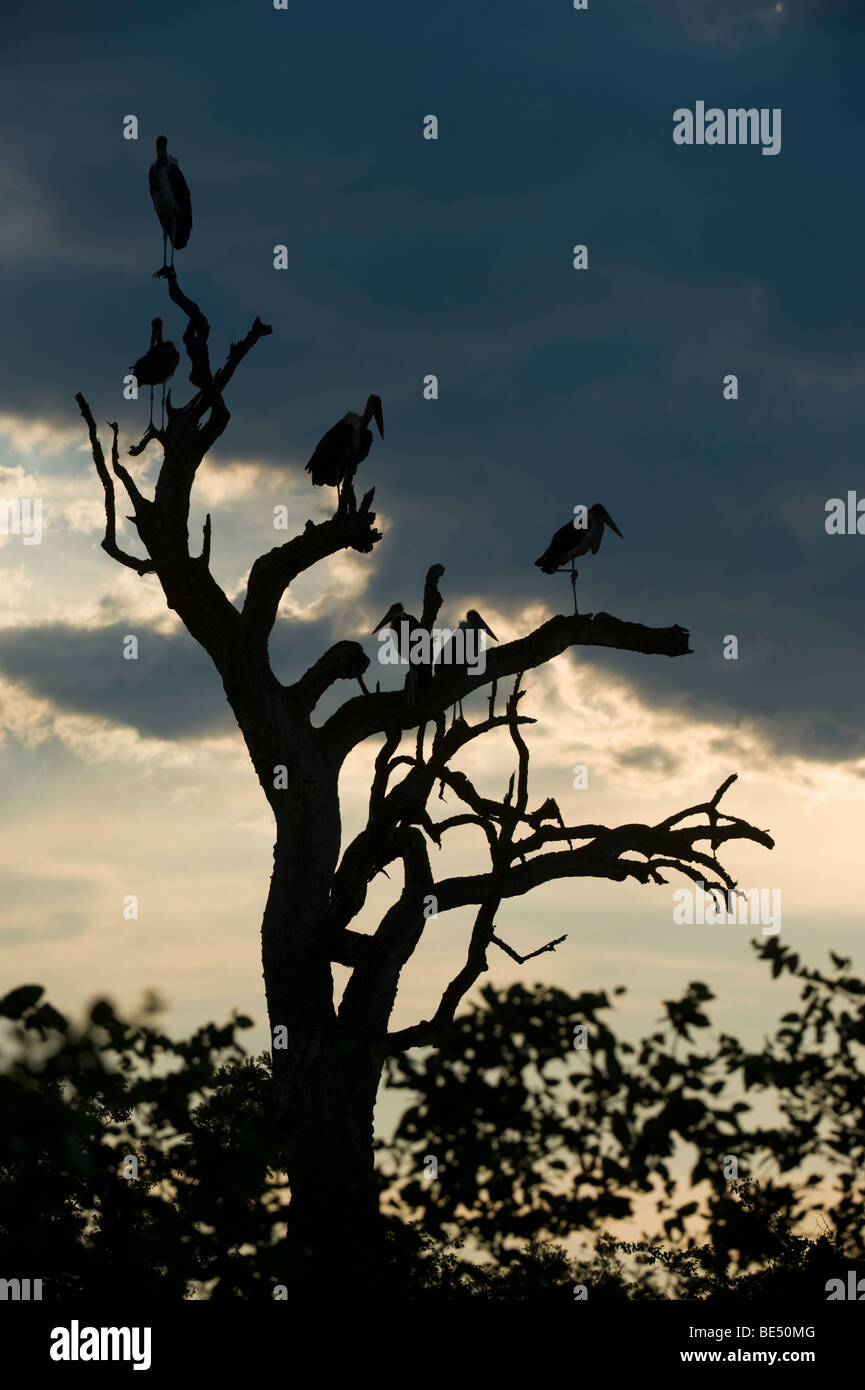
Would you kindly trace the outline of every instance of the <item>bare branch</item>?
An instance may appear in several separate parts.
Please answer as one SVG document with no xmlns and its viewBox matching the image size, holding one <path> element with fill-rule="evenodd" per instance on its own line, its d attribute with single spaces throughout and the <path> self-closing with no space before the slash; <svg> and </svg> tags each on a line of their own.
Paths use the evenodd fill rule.
<svg viewBox="0 0 865 1390">
<path fill-rule="evenodd" d="M 374 776 L 370 792 L 369 809 L 370 820 L 380 807 L 384 797 L 389 777 L 394 765 L 391 760 L 400 742 L 400 735 L 398 731 L 392 731 L 386 739 L 376 759 Z"/>
<path fill-rule="evenodd" d="M 262 322 L 257 316 L 250 330 L 240 342 L 231 344 L 225 364 L 216 372 L 213 383 L 215 392 L 221 394 L 231 379 L 237 367 L 260 339 L 273 333 L 272 327 Z"/>
<path fill-rule="evenodd" d="M 433 879 L 424 837 L 420 830 L 402 826 L 392 834 L 389 858 L 399 857 L 403 861 L 405 873 L 404 887 L 399 899 L 388 911 L 371 939 L 367 957 L 354 969 L 345 989 L 339 1010 L 339 1019 L 355 1033 L 367 1038 L 380 1036 L 386 1028 L 395 997 L 402 968 L 412 954 L 426 924 L 422 908 L 424 895 L 431 893 Z"/>
<path fill-rule="evenodd" d="M 203 527 L 203 537 L 202 552 L 200 558 L 201 564 L 205 567 L 209 566 L 211 550 L 211 514 L 207 513 Z"/>
<path fill-rule="evenodd" d="M 446 731 L 440 726 L 432 751 L 431 762 L 438 769 L 453 758 L 458 751 L 471 741 L 495 729 L 509 725 L 509 718 L 507 714 L 489 717 L 473 725 L 464 720 L 456 722 Z M 537 722 L 535 718 L 528 716 L 518 716 L 518 723 L 522 725 L 533 724 Z"/>
<path fill-rule="evenodd" d="M 652 881 L 654 867 L 674 867 L 691 878 L 688 866 L 697 863 L 710 868 L 732 888 L 734 881 L 713 859 L 693 847 L 700 841 L 746 839 L 770 849 L 774 847 L 774 841 L 768 834 L 743 822 L 728 826 L 694 826 L 675 831 L 641 825 L 625 826 L 610 830 L 600 827 L 594 840 L 573 850 L 540 855 L 523 864 L 511 865 L 502 880 L 502 896 L 519 896 L 542 884 L 562 878 L 600 877 L 622 882 L 629 877 L 643 883 Z M 445 880 L 434 887 L 441 911 L 482 902 L 491 885 L 491 874 Z M 518 853 L 526 853 L 530 840 L 516 843 L 513 849 Z M 623 857 L 631 853 L 643 854 L 645 861 Z M 572 829 L 573 838 L 580 838 Z"/>
<path fill-rule="evenodd" d="M 443 821 L 436 822 L 435 826 L 439 841 L 447 830 L 464 826 L 471 825 L 480 827 L 485 833 L 491 852 L 495 850 L 497 842 L 496 832 L 489 817 L 482 815 L 459 814 L 448 818 Z"/>
<path fill-rule="evenodd" d="M 513 819 L 509 829 L 511 839 L 516 828 L 517 821 L 526 815 L 528 800 L 528 772 L 529 750 L 520 732 L 517 711 L 519 701 L 525 692 L 520 689 L 523 672 L 517 674 L 511 696 L 508 702 L 506 713 L 510 735 L 518 753 L 518 775 L 516 800 L 513 811 Z"/>
<path fill-rule="evenodd" d="M 474 675 L 458 667 L 442 667 L 429 686 L 420 691 L 414 705 L 408 705 L 402 692 L 385 692 L 367 698 L 356 697 L 348 701 L 325 722 L 324 732 L 340 762 L 354 746 L 372 734 L 396 725 L 403 729 L 413 728 L 448 710 L 459 699 L 487 684 L 538 667 L 573 645 L 598 646 L 673 657 L 690 653 L 687 631 L 679 626 L 657 629 L 622 621 L 604 613 L 592 616 L 554 617 L 525 637 L 486 652 L 486 672 Z"/>
<path fill-rule="evenodd" d="M 266 642 L 275 621 L 280 601 L 293 579 L 322 559 L 343 549 L 354 549 L 364 553 L 370 552 L 382 535 L 374 527 L 375 513 L 361 510 L 352 514 L 338 513 L 318 525 L 309 521 L 301 534 L 257 559 L 251 569 L 242 614 L 244 626 L 249 641 L 261 647 Z M 381 696 L 357 696 L 358 701 L 378 700 Z M 368 660 L 361 670 L 367 669 Z"/>
<path fill-rule="evenodd" d="M 445 567 L 439 564 L 435 564 L 429 568 L 426 577 L 422 613 L 420 621 L 421 627 L 428 631 L 433 627 L 442 603 L 442 598 L 437 584 L 445 571 Z"/>
<path fill-rule="evenodd" d="M 130 456 L 136 457 L 143 453 L 149 443 L 155 440 L 164 448 L 166 447 L 166 437 L 163 431 L 159 430 L 151 421 L 138 444 L 129 447 L 128 452 Z"/>
<path fill-rule="evenodd" d="M 501 806 L 502 828 L 495 840 L 490 839 L 491 872 L 485 878 L 479 909 L 474 922 L 464 965 L 445 989 L 433 1021 L 437 1025 L 452 1020 L 459 1003 L 487 967 L 487 951 L 493 939 L 495 918 L 504 895 L 507 867 L 513 854 L 513 838 L 517 827 L 527 812 L 529 751 L 519 729 L 518 704 L 524 692 L 520 689 L 522 671 L 516 677 L 507 706 L 506 717 L 510 734 L 518 754 L 518 770 L 515 778 L 511 776 L 507 793 Z"/>
<path fill-rule="evenodd" d="M 341 641 L 325 652 L 293 687 L 298 697 L 299 707 L 309 714 L 324 692 L 338 679 L 359 679 L 369 666 L 369 657 L 358 643 L 350 641 Z"/>
<path fill-rule="evenodd" d="M 775 846 L 770 834 L 734 817 L 728 825 L 718 825 L 718 801 L 735 777 L 729 777 L 710 801 L 668 818 L 656 826 L 628 825 L 609 830 L 605 827 L 551 828 L 551 836 L 581 838 L 588 831 L 595 833 L 592 842 L 570 851 L 541 855 L 530 861 L 502 869 L 501 861 L 487 874 L 445 880 L 432 886 L 439 913 L 459 907 L 480 904 L 468 958 L 460 973 L 449 983 L 432 1018 L 388 1036 L 382 1043 L 389 1052 L 434 1041 L 440 1026 L 452 1017 L 461 994 L 472 985 L 485 966 L 478 938 L 489 918 L 490 905 L 507 897 L 519 896 L 542 884 L 562 878 L 597 877 L 618 881 L 631 877 L 642 883 L 666 883 L 659 870 L 670 869 L 718 894 L 736 890 L 736 882 L 713 855 L 719 843 L 734 839 L 746 839 L 770 849 Z M 677 821 L 692 814 L 705 814 L 710 824 L 673 828 Z M 537 835 L 510 846 L 510 854 L 515 858 L 530 845 L 537 847 Z M 711 856 L 695 848 L 698 843 L 708 841 L 713 851 Z M 504 837 L 499 837 L 498 854 L 505 854 Z M 632 852 L 641 854 L 644 861 L 623 857 Z M 718 875 L 716 883 L 707 878 L 707 871 Z"/>
<path fill-rule="evenodd" d="M 101 546 L 112 558 L 141 575 L 152 572 L 154 567 L 150 561 L 136 558 L 121 549 L 116 540 L 116 518 L 114 482 L 106 466 L 104 455 L 92 413 L 88 404 L 81 393 L 77 393 L 76 398 L 79 408 L 88 428 L 92 457 L 105 494 L 106 530 Z M 114 448 L 116 452 L 116 426 L 112 426 L 115 431 L 114 440 Z"/>
<path fill-rule="evenodd" d="M 141 513 L 151 504 L 141 493 L 129 472 L 119 460 L 118 427 L 117 422 L 107 422 L 112 432 L 112 444 L 111 455 L 113 471 L 121 479 L 132 502 L 137 514 Z"/>
<path fill-rule="evenodd" d="M 491 939 L 493 943 L 499 946 L 501 950 L 518 963 L 523 964 L 529 960 L 543 953 L 554 951 L 557 945 L 567 939 L 566 934 L 525 955 L 520 955 L 498 937 L 493 935 Z"/>
<path fill-rule="evenodd" d="M 352 968 L 368 959 L 371 948 L 371 938 L 362 933 L 345 930 L 337 936 L 331 942 L 330 956 L 331 960 Z"/>
<path fill-rule="evenodd" d="M 208 321 L 197 305 L 182 292 L 179 286 L 174 267 L 165 267 L 157 274 L 168 281 L 169 297 L 187 315 L 188 324 L 183 336 L 183 340 L 191 365 L 189 379 L 192 384 L 202 390 L 210 385 L 213 379 L 209 358 L 208 341 L 210 328 Z"/>
</svg>

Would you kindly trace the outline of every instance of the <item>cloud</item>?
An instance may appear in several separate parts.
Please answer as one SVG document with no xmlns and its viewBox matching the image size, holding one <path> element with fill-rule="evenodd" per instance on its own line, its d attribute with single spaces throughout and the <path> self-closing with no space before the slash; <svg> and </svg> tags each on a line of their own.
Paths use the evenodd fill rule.
<svg viewBox="0 0 865 1390">
<path fill-rule="evenodd" d="M 647 769 L 663 775 L 675 773 L 680 765 L 680 759 L 666 749 L 659 745 L 642 745 L 628 750 L 619 754 L 617 760 L 620 766 L 627 768 Z"/>
<path fill-rule="evenodd" d="M 184 630 L 168 633 L 140 624 L 125 623 L 82 629 L 66 623 L 47 623 L 35 628 L 0 628 L 0 668 L 7 681 L 7 698 L 12 699 L 11 684 L 40 701 L 40 721 L 60 711 L 80 715 L 138 732 L 142 738 L 164 740 L 213 739 L 236 731 L 236 722 L 210 659 Z M 302 624 L 278 623 L 270 642 L 273 668 L 286 682 L 297 679 L 331 643 L 327 626 L 316 618 Z M 130 635 L 138 639 L 138 659 L 125 659 L 122 652 Z M 6 719 L 6 728 L 16 732 L 15 715 Z M 337 687 L 344 697 L 346 687 L 341 681 Z M 31 726 L 37 715 L 29 706 Z"/>
<path fill-rule="evenodd" d="M 9 946 L 65 940 L 79 936 L 86 928 L 88 911 L 92 905 L 93 887 L 89 882 L 55 876 L 49 871 L 40 873 L 39 877 L 23 875 L 12 865 L 3 866 L 3 895 L 0 907 L 0 944 Z"/>
<path fill-rule="evenodd" d="M 15 452 L 29 457 L 35 454 L 41 458 L 52 458 L 64 451 L 77 448 L 81 452 L 87 447 L 82 441 L 81 429 L 72 425 L 66 425 L 34 415 L 26 416 L 7 412 L 0 415 L 0 439 Z M 4 487 L 10 481 L 8 469 L 2 468 Z"/>
<path fill-rule="evenodd" d="M 227 731 L 234 722 L 208 659 L 186 634 L 173 636 L 140 629 L 133 634 L 126 624 L 83 630 L 57 623 L 24 630 L 6 629 L 0 633 L 0 665 L 5 675 L 36 695 L 48 698 L 58 709 L 97 716 L 136 729 L 145 736 L 166 738 L 201 737 Z M 130 635 L 137 637 L 140 652 L 137 660 L 123 659 L 125 640 Z"/>
</svg>

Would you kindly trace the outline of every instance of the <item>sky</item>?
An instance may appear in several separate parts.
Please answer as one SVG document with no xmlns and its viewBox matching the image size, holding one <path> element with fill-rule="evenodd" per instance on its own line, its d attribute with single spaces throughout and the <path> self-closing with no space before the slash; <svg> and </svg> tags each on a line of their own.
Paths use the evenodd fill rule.
<svg viewBox="0 0 865 1390">
<path fill-rule="evenodd" d="M 776 837 L 775 851 L 732 845 L 725 860 L 743 886 L 782 890 L 782 938 L 822 966 L 829 947 L 857 957 L 861 931 L 859 867 L 865 822 L 862 536 L 826 533 L 826 502 L 864 491 L 865 339 L 861 309 L 865 10 L 852 0 L 659 0 L 655 3 L 404 3 L 274 7 L 270 0 L 125 6 L 20 6 L 7 18 L 0 100 L 0 283 L 6 328 L 0 348 L 0 499 L 42 499 L 42 540 L 0 533 L 0 989 L 38 979 L 56 1006 L 73 1012 L 100 994 L 128 1009 L 155 987 L 178 1031 L 241 1008 L 258 1022 L 252 1045 L 266 1045 L 258 932 L 271 864 L 272 822 L 216 675 L 165 604 L 155 577 L 136 578 L 101 551 L 104 505 L 73 396 L 83 390 L 98 420 L 118 419 L 123 449 L 144 431 L 148 402 L 123 400 L 123 380 L 159 312 L 178 341 L 185 323 L 157 279 L 162 239 L 146 186 L 155 137 L 165 132 L 192 189 L 193 235 L 176 260 L 181 286 L 209 315 L 216 361 L 259 315 L 273 326 L 228 387 L 232 421 L 195 482 L 191 535 L 213 513 L 213 574 L 236 601 L 255 557 L 286 538 L 273 530 L 274 506 L 287 506 L 293 530 L 329 514 L 334 497 L 310 486 L 303 466 L 323 431 L 375 390 L 384 400 L 385 433 L 361 468 L 385 536 L 372 555 L 338 555 L 301 578 L 284 599 L 270 651 L 278 677 L 293 680 L 333 641 L 363 640 L 395 598 L 417 611 L 428 565 L 445 565 L 443 619 L 453 623 L 475 605 L 503 641 L 570 607 L 569 584 L 532 564 L 576 505 L 602 501 L 622 531 L 579 565 L 581 607 L 650 625 L 687 627 L 694 653 L 675 660 L 580 647 L 528 678 L 533 798 L 556 797 L 568 821 L 653 822 L 709 796 L 732 771 L 740 775 L 724 804 Z M 673 888 L 586 881 L 553 884 L 503 907 L 499 930 L 522 953 L 566 932 L 567 942 L 522 970 L 504 955 L 489 958 L 494 983 L 543 978 L 572 991 L 625 984 L 616 1024 L 625 1033 L 651 1029 L 665 1000 L 696 978 L 716 988 L 718 1024 L 756 1043 L 788 1005 L 748 946 L 760 929 L 675 924 Z M 426 1018 L 465 951 L 467 914 L 440 917 L 404 974 L 394 1026 Z M 781 110 L 782 148 L 675 144 L 673 113 L 694 106 Z M 489 793 L 503 794 L 512 767 L 507 742 L 488 739 L 461 763 Z M 342 784 L 345 837 L 360 827 L 374 741 L 348 762 Z M 447 873 L 477 870 L 484 848 L 469 834 L 446 852 Z M 396 886 L 376 881 L 360 929 L 371 930 Z M 131 466 L 145 492 L 157 476 L 153 449 Z M 190 393 L 181 367 L 171 386 L 176 403 Z M 139 660 L 122 659 L 126 635 L 139 637 Z M 139 920 L 123 919 L 125 895 L 139 897 Z M 123 139 L 126 116 L 137 116 L 139 139 Z M 574 765 L 587 766 L 588 787 L 573 787 Z M 587 268 L 573 268 L 574 246 L 587 247 Z M 438 377 L 438 399 L 423 396 L 427 375 Z M 439 138 L 422 138 L 432 113 Z"/>
</svg>

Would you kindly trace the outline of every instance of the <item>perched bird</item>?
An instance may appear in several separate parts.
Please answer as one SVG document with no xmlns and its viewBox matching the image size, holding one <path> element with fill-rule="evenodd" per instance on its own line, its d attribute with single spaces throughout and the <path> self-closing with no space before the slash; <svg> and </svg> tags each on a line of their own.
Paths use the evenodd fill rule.
<svg viewBox="0 0 865 1390">
<path fill-rule="evenodd" d="M 378 395 L 369 395 L 362 416 L 350 411 L 323 436 L 306 466 L 315 486 L 336 486 L 339 506 L 344 485 L 352 482 L 358 465 L 368 456 L 373 439 L 369 424 L 373 418 L 383 439 L 383 425 L 382 402 Z"/>
<path fill-rule="evenodd" d="M 156 275 L 164 274 L 167 269 L 166 254 L 167 241 L 172 245 L 171 264 L 173 268 L 175 250 L 183 249 L 188 243 L 192 225 L 191 199 L 188 186 L 176 159 L 167 155 L 167 140 L 165 136 L 159 136 L 156 141 L 156 159 L 149 169 L 149 184 L 152 200 L 163 230 L 163 267 Z"/>
<path fill-rule="evenodd" d="M 374 628 L 371 635 L 374 635 L 383 630 L 391 630 L 397 638 L 397 645 L 401 659 L 409 661 L 411 634 L 418 629 L 422 630 L 419 621 L 412 615 L 406 612 L 402 603 L 398 601 L 390 606 L 385 615 Z"/>
<path fill-rule="evenodd" d="M 429 681 L 432 673 L 431 638 L 429 633 L 414 616 L 406 612 L 401 602 L 395 602 L 373 630 L 372 635 L 388 628 L 395 634 L 400 660 L 409 664 L 407 687 L 409 691 L 409 703 L 413 704 L 417 685 Z M 416 633 L 423 633 L 424 641 L 412 640 Z"/>
<path fill-rule="evenodd" d="M 588 527 L 577 527 L 575 521 L 568 522 L 555 533 L 546 551 L 534 563 L 545 573 L 570 572 L 576 616 L 577 606 L 575 585 L 578 572 L 574 568 L 574 559 L 589 552 L 596 554 L 600 546 L 605 526 L 609 526 L 619 537 L 623 536 L 604 507 L 597 503 L 588 508 Z M 562 568 L 570 562 L 570 571 Z"/>
<path fill-rule="evenodd" d="M 162 384 L 162 423 L 164 427 L 165 384 L 175 371 L 180 361 L 180 355 L 173 342 L 162 340 L 163 322 L 161 318 L 153 318 L 150 350 L 134 363 L 131 369 L 135 377 L 138 386 L 150 386 L 150 423 L 152 427 L 153 401 L 153 387 L 158 384 Z"/>
<path fill-rule="evenodd" d="M 496 641 L 499 640 L 477 610 L 470 609 L 458 625 L 458 633 L 453 635 L 441 650 L 436 670 L 440 671 L 442 667 L 458 667 L 464 671 L 474 666 L 478 653 L 482 651 L 480 634 L 484 633 Z M 453 716 L 455 721 L 457 708 L 459 708 L 459 718 L 463 718 L 462 700 L 460 698 L 454 706 Z M 467 638 L 469 634 L 474 635 L 474 642 Z"/>
</svg>

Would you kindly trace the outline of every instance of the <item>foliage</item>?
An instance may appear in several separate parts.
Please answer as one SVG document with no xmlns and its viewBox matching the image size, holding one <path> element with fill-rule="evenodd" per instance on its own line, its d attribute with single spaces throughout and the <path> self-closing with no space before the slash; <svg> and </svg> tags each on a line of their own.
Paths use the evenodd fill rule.
<svg viewBox="0 0 865 1390">
<path fill-rule="evenodd" d="M 198 1282 L 211 1283 L 215 1296 L 249 1294 L 275 1260 L 273 1206 L 279 1200 L 280 1178 L 270 1165 L 275 1136 L 265 1117 L 274 1112 L 262 1103 L 270 1080 L 265 1058 L 247 1058 L 235 1035 L 252 1022 L 241 1016 L 221 1028 L 209 1024 L 181 1042 L 166 1038 L 147 1020 L 156 1010 L 153 1000 L 134 1024 L 121 1021 L 107 1001 L 95 1002 L 83 1027 L 76 1028 L 41 998 L 39 986 L 25 986 L 0 1000 L 0 1014 L 11 1020 L 11 1045 L 0 1080 L 0 1243 L 5 1271 L 44 1279 L 52 1298 L 79 1293 L 110 1297 L 120 1286 L 142 1298 L 189 1297 Z M 132 1180 L 122 1175 L 126 1155 L 137 1157 L 140 1176 Z M 240 1251 L 248 1245 L 254 1250 L 254 1266 Z"/>
<path fill-rule="evenodd" d="M 865 1090 L 861 1062 L 865 1031 L 865 985 L 837 955 L 829 975 L 804 965 L 774 938 L 756 947 L 776 978 L 788 974 L 801 982 L 800 1002 L 756 1053 L 710 1027 L 711 990 L 698 982 L 664 1005 L 664 1023 L 637 1045 L 618 1039 L 607 1022 L 612 1004 L 606 993 L 571 995 L 546 985 L 482 990 L 478 1004 L 443 1030 L 437 1051 L 389 1058 L 387 1080 L 409 1100 L 391 1144 L 380 1143 L 380 1176 L 394 1286 L 410 1298 L 569 1298 L 582 1283 L 594 1298 L 760 1298 L 811 1294 L 863 1257 Z M 286 1232 L 288 1190 L 268 1058 L 247 1056 L 237 1036 L 251 1021 L 240 1016 L 176 1042 L 156 1030 L 154 999 L 132 1023 L 120 1020 L 106 1001 L 94 1003 L 83 1026 L 75 1026 L 44 1001 L 39 986 L 21 986 L 0 1001 L 8 1043 L 0 1076 L 0 1243 L 4 1276 L 43 1277 L 51 1297 L 127 1292 L 143 1298 L 264 1298 L 289 1277 L 297 1255 Z M 609 1226 L 634 1221 L 635 1201 L 656 1206 L 662 1228 L 637 1241 L 618 1238 Z M 126 1156 L 137 1157 L 139 1177 L 123 1176 Z M 576 1233 L 582 1240 L 577 1253 L 557 1244 Z M 731 1155 L 738 1161 L 739 1180 L 729 1178 Z M 426 1176 L 429 1158 L 437 1159 L 437 1176 Z"/>
</svg>

